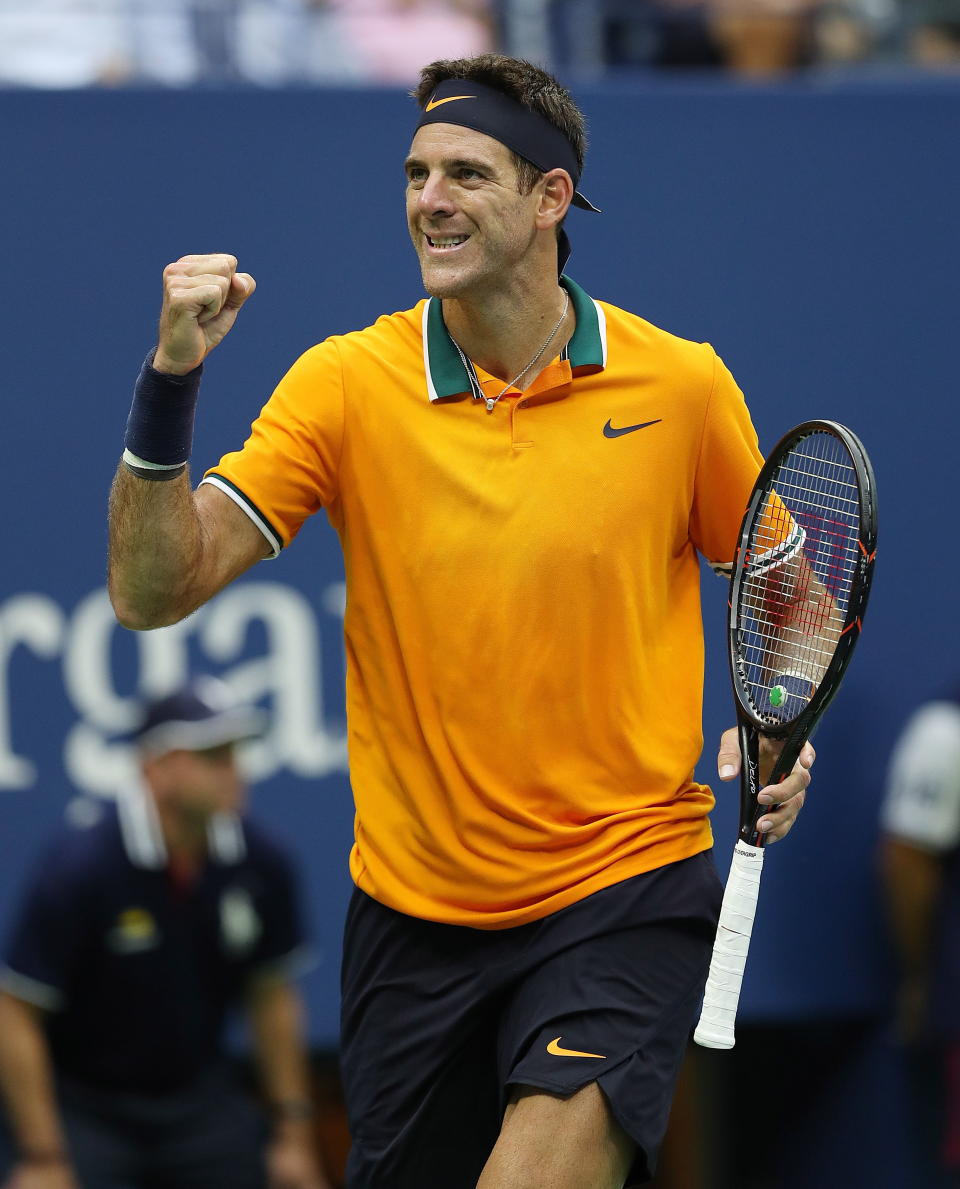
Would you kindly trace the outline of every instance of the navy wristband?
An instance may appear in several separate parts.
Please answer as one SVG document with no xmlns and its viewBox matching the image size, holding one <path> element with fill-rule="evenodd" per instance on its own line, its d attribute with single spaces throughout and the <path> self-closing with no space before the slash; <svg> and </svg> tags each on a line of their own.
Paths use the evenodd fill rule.
<svg viewBox="0 0 960 1189">
<path fill-rule="evenodd" d="M 152 366 L 155 349 L 146 358 L 138 377 L 127 422 L 124 443 L 125 451 L 141 464 L 146 463 L 159 469 L 181 467 L 187 462 L 191 454 L 195 415 L 203 364 L 182 376 L 159 373 Z"/>
</svg>

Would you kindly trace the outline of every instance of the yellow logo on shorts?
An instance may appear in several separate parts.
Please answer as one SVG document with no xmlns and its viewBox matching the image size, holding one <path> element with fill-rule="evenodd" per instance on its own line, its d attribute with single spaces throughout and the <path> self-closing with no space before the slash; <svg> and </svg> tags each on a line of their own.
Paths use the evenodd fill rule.
<svg viewBox="0 0 960 1189">
<path fill-rule="evenodd" d="M 562 1037 L 558 1036 L 547 1045 L 547 1051 L 553 1055 L 562 1056 L 568 1056 L 584 1058 L 606 1059 L 605 1055 L 583 1052 L 562 1048 L 559 1043 Z"/>
</svg>

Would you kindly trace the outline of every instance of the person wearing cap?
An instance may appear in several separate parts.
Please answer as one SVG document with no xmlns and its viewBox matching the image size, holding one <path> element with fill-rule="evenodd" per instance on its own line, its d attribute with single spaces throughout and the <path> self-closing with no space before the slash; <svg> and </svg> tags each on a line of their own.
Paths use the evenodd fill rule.
<svg viewBox="0 0 960 1189">
<path fill-rule="evenodd" d="M 112 496 L 109 591 L 120 622 L 139 631 L 178 621 L 255 563 L 286 548 L 309 515 L 323 508 L 343 543 L 346 577 L 347 706 L 351 778 L 357 813 L 342 969 L 342 1067 L 352 1140 L 349 1189 L 602 1189 L 650 1178 L 706 973 L 720 897 L 708 819 L 713 794 L 692 777 L 701 746 L 702 646 L 698 554 L 729 569 L 743 508 L 762 461 L 740 390 L 710 345 L 686 342 L 586 292 L 567 273 L 569 207 L 597 212 L 580 188 L 585 146 L 584 118 L 566 89 L 536 65 L 494 54 L 427 65 L 415 94 L 420 113 L 405 160 L 407 223 L 428 297 L 411 308 L 307 349 L 280 381 L 242 449 L 224 456 L 192 493 L 186 468 L 202 363 L 232 327 L 255 282 L 230 255 L 187 256 L 166 268 L 158 347 L 140 372 Z M 782 838 L 799 812 L 814 753 L 777 790 L 763 789 L 768 839 Z M 734 731 L 721 744 L 721 777 L 734 778 L 740 764 Z"/>
<path fill-rule="evenodd" d="M 916 1159 L 927 1186 L 960 1186 L 960 1026 L 957 1022 L 957 1004 L 960 999 L 960 695 L 949 689 L 917 707 L 901 729 L 890 756 L 880 820 L 879 863 L 889 931 L 896 959 L 893 1034 L 903 1052 L 909 1123 L 916 1143 Z"/>
<path fill-rule="evenodd" d="M 293 980 L 306 955 L 292 866 L 283 849 L 244 814 L 244 793 L 235 744 L 262 731 L 259 712 L 231 703 L 222 684 L 206 678 L 148 705 L 135 737 L 141 779 L 91 819 L 65 828 L 47 848 L 14 921 L 0 974 L 0 1089 L 6 1107 L 11 1155 L 4 1185 L 16 1189 L 328 1189 L 313 1152 L 301 1001 Z M 272 1121 L 235 1082 L 222 1049 L 227 1015 L 240 1006 L 249 1018 L 263 1096 L 274 1115 Z"/>
</svg>

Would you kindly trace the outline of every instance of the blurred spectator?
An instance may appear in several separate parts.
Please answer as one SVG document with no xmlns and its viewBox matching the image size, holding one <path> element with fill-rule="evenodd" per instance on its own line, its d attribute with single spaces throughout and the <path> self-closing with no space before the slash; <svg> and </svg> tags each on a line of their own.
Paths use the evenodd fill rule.
<svg viewBox="0 0 960 1189">
<path fill-rule="evenodd" d="M 125 21 L 114 0 L 33 0 L 27 5 L 21 0 L 0 0 L 0 82 L 41 87 L 79 87 L 122 82 L 129 78 L 133 70 Z"/>
<path fill-rule="evenodd" d="M 363 81 L 365 68 L 360 48 L 352 44 L 342 16 L 329 0 L 244 0 L 236 6 L 235 27 L 235 62 L 240 78 L 265 86 L 292 82 L 333 84 Z"/>
<path fill-rule="evenodd" d="M 960 63 L 960 0 L 507 0 L 499 6 L 509 51 L 555 61 L 583 73 L 599 75 L 611 67 L 724 69 L 745 78 L 768 79 L 810 67 L 870 63 L 919 65 L 925 68 L 950 68 Z"/>
<path fill-rule="evenodd" d="M 253 83 L 268 86 L 295 83 L 413 82 L 425 57 L 472 55 L 492 47 L 492 21 L 486 0 L 31 0 L 0 0 L 0 84 L 56 88 L 109 86 L 140 82 L 172 85 Z"/>
<path fill-rule="evenodd" d="M 931 1164 L 948 1171 L 951 1185 L 960 1185 L 960 971 L 960 702 L 935 700 L 921 707 L 909 721 L 893 752 L 883 813 L 882 870 L 900 971 L 897 1010 L 897 1033 L 911 1058 L 917 1122 L 924 1152 Z M 924 1184 L 934 1184 L 932 1168 Z"/>
<path fill-rule="evenodd" d="M 612 62 L 643 62 L 657 69 L 714 68 L 722 66 L 722 50 L 711 26 L 709 0 L 649 0 L 645 3 L 628 6 L 633 9 L 628 18 L 625 14 L 612 22 L 608 34 Z"/>
<path fill-rule="evenodd" d="M 134 82 L 175 86 L 187 86 L 196 83 L 201 76 L 202 66 L 192 22 L 192 9 L 197 0 L 134 0 L 112 0 L 123 14 L 133 66 Z"/>
<path fill-rule="evenodd" d="M 238 85 L 411 84 L 425 58 L 467 56 L 499 47 L 535 60 L 599 74 L 611 67 L 726 69 L 741 77 L 766 79 L 811 66 L 897 61 L 930 69 L 960 69 L 960 0 L 30 0 L 0 0 L 0 84 L 52 88 L 135 85 Z"/>
<path fill-rule="evenodd" d="M 767 78 L 785 73 L 809 63 L 812 49 L 813 17 L 819 5 L 819 0 L 708 0 L 708 22 L 720 47 L 725 65 L 736 74 L 753 78 Z"/>
<path fill-rule="evenodd" d="M 554 5 L 559 43 L 573 66 L 599 72 L 605 65 L 659 68 L 727 68 L 740 75 L 763 78 L 777 75 L 806 64 L 810 59 L 812 16 L 821 0 L 600 0 L 561 0 Z"/>
<path fill-rule="evenodd" d="M 197 53 L 199 82 L 206 84 L 249 83 L 266 86 L 305 83 L 339 83 L 362 81 L 362 66 L 356 49 L 350 44 L 341 20 L 327 0 L 189 0 L 190 22 Z M 135 0 L 140 3 L 156 4 L 159 0 Z"/>
<path fill-rule="evenodd" d="M 524 42 L 517 48 L 532 51 L 541 43 L 555 43 L 559 59 L 586 74 L 601 74 L 607 67 L 676 68 L 710 68 L 720 66 L 722 61 L 719 48 L 708 25 L 706 0 L 557 0 L 542 7 L 552 15 L 552 37 L 546 28 L 537 29 L 528 10 L 526 23 L 519 21 L 516 15 L 504 22 L 508 37 Z M 519 0 L 518 7 L 533 8 Z"/>
<path fill-rule="evenodd" d="M 363 72 L 370 81 L 413 86 L 424 63 L 434 59 L 469 57 L 494 49 L 493 19 L 487 0 L 329 0 L 330 7 L 340 15 L 346 35 L 359 56 Z"/>
<path fill-rule="evenodd" d="M 906 0 L 905 14 L 909 28 L 908 40 L 910 56 L 913 62 L 924 67 L 936 69 L 947 68 L 960 68 L 960 0 Z"/>
<path fill-rule="evenodd" d="M 12 931 L 0 977 L 0 1082 L 12 1143 L 0 1143 L 0 1177 L 7 1164 L 7 1189 L 104 1189 L 328 1189 L 316 1163 L 299 994 L 291 981 L 303 949 L 293 873 L 287 856 L 257 825 L 240 817 L 244 795 L 234 744 L 260 731 L 259 714 L 230 703 L 220 682 L 200 681 L 149 706 L 136 736 L 142 781 L 83 825 L 75 824 L 57 836 L 36 872 Z M 224 1055 L 223 1034 L 228 1011 L 241 1005 L 248 1014 L 264 1099 L 273 1113 L 272 1126 L 236 1083 Z"/>
<path fill-rule="evenodd" d="M 850 65 L 882 59 L 891 60 L 901 53 L 899 46 L 902 21 L 900 0 L 825 0 L 818 11 L 815 29 L 815 52 L 818 63 L 825 65 Z"/>
<path fill-rule="evenodd" d="M 52 88 L 70 88 L 118 85 L 140 80 L 180 86 L 195 81 L 198 63 L 188 18 L 187 0 L 165 0 L 162 5 L 150 0 L 13 0 L 0 0 L 0 84 Z"/>
</svg>

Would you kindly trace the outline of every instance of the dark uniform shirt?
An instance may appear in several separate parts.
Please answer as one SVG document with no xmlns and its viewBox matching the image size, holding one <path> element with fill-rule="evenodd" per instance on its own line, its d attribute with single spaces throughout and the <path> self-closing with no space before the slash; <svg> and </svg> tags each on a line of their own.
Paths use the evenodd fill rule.
<svg viewBox="0 0 960 1189">
<path fill-rule="evenodd" d="M 49 1010 L 49 1037 L 55 1066 L 61 1073 L 94 1087 L 158 1093 L 186 1086 L 221 1056 L 226 1016 L 258 973 L 300 962 L 303 942 L 292 867 L 282 850 L 255 824 L 222 814 L 211 823 L 209 860 L 189 884 L 172 879 L 151 798 L 139 789 L 114 805 L 106 805 L 93 826 L 65 828 L 43 857 L 9 937 L 0 984 L 13 995 Z"/>
</svg>

